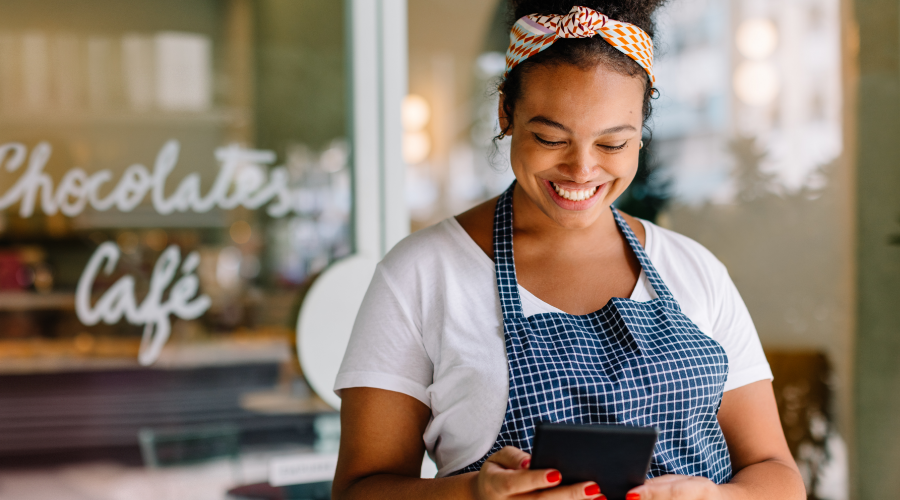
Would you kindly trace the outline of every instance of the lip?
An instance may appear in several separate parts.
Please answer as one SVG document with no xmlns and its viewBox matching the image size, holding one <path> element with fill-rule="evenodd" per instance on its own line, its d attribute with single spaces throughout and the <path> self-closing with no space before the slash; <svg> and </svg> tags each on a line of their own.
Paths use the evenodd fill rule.
<svg viewBox="0 0 900 500">
<path fill-rule="evenodd" d="M 598 185 L 595 194 L 588 199 L 577 201 L 569 200 L 560 196 L 555 190 L 549 180 L 541 179 L 550 196 L 557 205 L 564 210 L 579 211 L 587 210 L 597 203 L 601 198 L 602 192 L 604 192 L 609 182 Z M 590 187 L 583 186 L 582 189 Z"/>
</svg>

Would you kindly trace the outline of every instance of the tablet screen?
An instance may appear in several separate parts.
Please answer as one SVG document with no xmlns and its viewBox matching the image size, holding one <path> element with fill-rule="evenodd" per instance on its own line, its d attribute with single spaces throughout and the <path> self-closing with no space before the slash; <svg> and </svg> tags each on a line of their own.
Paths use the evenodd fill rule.
<svg viewBox="0 0 900 500">
<path fill-rule="evenodd" d="M 624 500 L 629 489 L 642 485 L 648 472 L 658 432 L 655 427 L 639 427 L 620 425 L 599 425 L 561 424 L 541 422 L 536 425 L 534 444 L 530 469 L 552 468 L 560 471 L 563 485 L 592 480 L 598 484 L 602 493 L 610 500 Z"/>
</svg>

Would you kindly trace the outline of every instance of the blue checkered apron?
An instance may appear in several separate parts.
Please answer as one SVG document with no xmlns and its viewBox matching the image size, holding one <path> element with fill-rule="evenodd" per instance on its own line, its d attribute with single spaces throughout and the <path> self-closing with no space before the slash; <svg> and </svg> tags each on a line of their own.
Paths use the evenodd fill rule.
<svg viewBox="0 0 900 500">
<path fill-rule="evenodd" d="M 558 312 L 542 313 L 525 318 L 519 297 L 512 247 L 512 195 L 515 183 L 498 200 L 494 223 L 494 247 L 496 278 L 500 297 L 509 370 L 509 398 L 505 418 L 495 443 L 485 456 L 457 473 L 479 470 L 485 459 L 505 446 L 513 446 L 531 453 L 535 422 L 546 421 L 564 423 L 656 426 L 660 431 L 648 477 L 676 474 L 707 477 L 719 485 L 731 479 L 731 458 L 717 418 L 728 370 L 727 356 L 722 346 L 699 330 L 681 310 L 627 223 L 613 207 L 613 214 L 620 231 L 624 234 L 658 297 L 648 303 L 615 297 L 599 311 L 579 316 Z"/>
</svg>

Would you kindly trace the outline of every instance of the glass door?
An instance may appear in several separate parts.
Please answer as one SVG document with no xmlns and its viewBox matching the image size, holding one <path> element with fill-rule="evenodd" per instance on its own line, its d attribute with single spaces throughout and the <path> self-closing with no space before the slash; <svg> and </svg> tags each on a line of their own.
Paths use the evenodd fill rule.
<svg viewBox="0 0 900 500">
<path fill-rule="evenodd" d="M 295 2 L 279 0 L 87 0 L 75 3 L 58 0 L 0 2 L 0 283 L 0 480 L 6 485 L 0 498 L 45 498 L 75 486 L 88 498 L 117 498 L 111 481 L 156 494 L 155 498 L 222 498 L 227 487 L 265 479 L 267 460 L 275 453 L 310 450 L 332 431 L 316 417 L 334 412 L 307 384 L 295 351 L 297 316 L 307 290 L 328 265 L 365 246 L 376 257 L 403 234 L 403 205 L 381 208 L 395 170 L 385 169 L 399 149 L 382 133 L 400 111 L 384 113 L 384 92 L 405 93 L 405 64 L 383 72 L 382 61 L 402 61 L 406 34 L 387 42 L 394 59 L 379 56 L 367 70 L 354 59 L 352 26 L 375 30 L 378 17 L 353 16 L 359 2 Z M 387 79 L 364 119 L 352 105 L 370 82 L 354 85 L 353 74 L 366 79 L 366 71 Z M 358 170 L 378 182 L 370 185 L 354 179 L 355 167 L 365 156 L 353 152 L 378 150 L 378 158 Z M 189 463 L 203 463 L 189 485 L 178 474 Z M 373 218 L 353 214 L 358 201 L 376 206 Z M 154 466 L 155 476 L 137 474 L 129 465 Z M 403 2 L 385 2 L 386 8 L 405 12 Z M 168 493 L 177 483 L 185 487 L 177 496 Z M 373 119 L 379 127 L 354 127 Z M 112 465 L 97 473 L 96 461 Z"/>
</svg>

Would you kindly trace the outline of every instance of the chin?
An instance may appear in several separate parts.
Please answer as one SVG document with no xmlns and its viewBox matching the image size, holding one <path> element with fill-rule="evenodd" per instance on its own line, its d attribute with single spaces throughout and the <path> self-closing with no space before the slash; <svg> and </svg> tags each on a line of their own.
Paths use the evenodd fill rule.
<svg viewBox="0 0 900 500">
<path fill-rule="evenodd" d="M 578 212 L 560 209 L 551 202 L 550 211 L 545 213 L 561 227 L 567 229 L 577 230 L 587 228 L 591 226 L 599 219 L 600 215 L 608 206 L 602 202 L 598 203 L 589 210 Z"/>
</svg>

